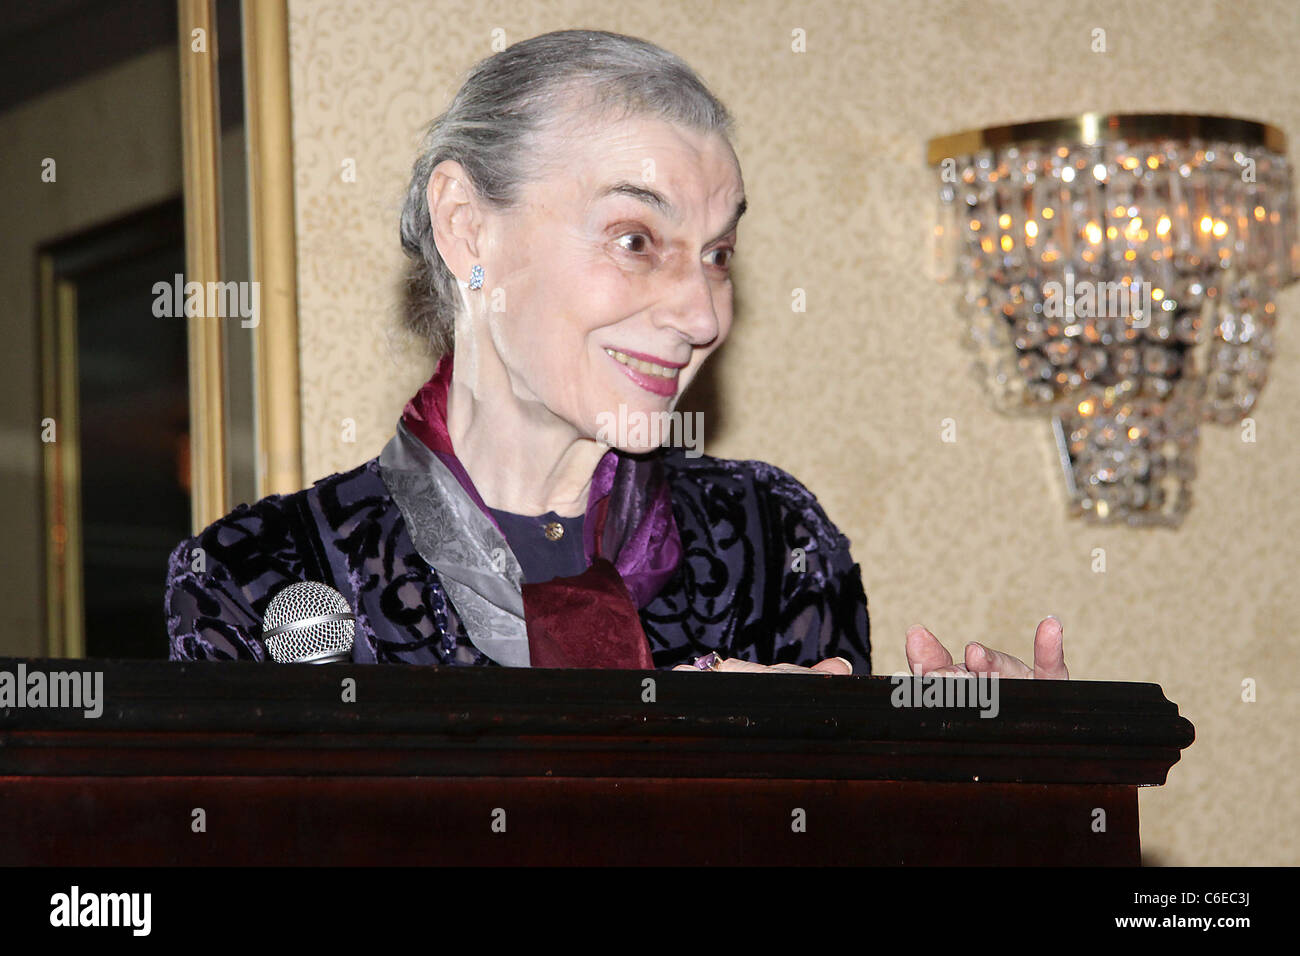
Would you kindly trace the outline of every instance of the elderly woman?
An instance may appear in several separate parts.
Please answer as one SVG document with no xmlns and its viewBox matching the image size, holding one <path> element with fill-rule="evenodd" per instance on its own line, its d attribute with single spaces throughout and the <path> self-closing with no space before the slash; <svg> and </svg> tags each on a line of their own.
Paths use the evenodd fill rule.
<svg viewBox="0 0 1300 956">
<path fill-rule="evenodd" d="M 606 32 L 561 31 L 522 41 L 478 64 L 423 143 L 401 217 L 401 243 L 413 260 L 414 326 L 442 356 L 432 377 L 406 405 L 393 437 L 378 457 L 299 492 L 240 507 L 174 550 L 166 598 L 173 659 L 267 659 L 261 623 L 271 597 L 293 581 L 321 581 L 340 591 L 356 615 L 355 663 L 640 668 L 704 667 L 724 671 L 870 673 L 867 599 L 848 544 L 809 491 L 784 471 L 761 462 L 720 460 L 657 445 L 654 428 L 609 428 L 609 422 L 661 422 L 732 329 L 732 263 L 746 199 L 725 108 L 681 59 L 647 42 Z M 1034 668 L 972 643 L 959 665 L 924 627 L 909 630 L 906 649 L 914 671 L 1065 678 L 1059 623 L 1050 617 L 1037 628 Z"/>
</svg>

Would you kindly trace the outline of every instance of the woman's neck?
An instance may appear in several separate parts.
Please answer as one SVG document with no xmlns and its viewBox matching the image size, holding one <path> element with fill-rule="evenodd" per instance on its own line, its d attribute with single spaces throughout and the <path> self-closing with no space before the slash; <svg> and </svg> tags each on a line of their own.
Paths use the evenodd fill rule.
<svg viewBox="0 0 1300 956">
<path fill-rule="evenodd" d="M 567 517 L 585 514 L 592 475 L 608 447 L 577 434 L 572 427 L 538 402 L 516 396 L 506 371 L 493 349 L 490 356 L 463 354 L 458 348 L 447 398 L 447 427 L 452 446 L 483 501 L 492 509 L 526 515 L 539 515 L 551 512 Z"/>
</svg>

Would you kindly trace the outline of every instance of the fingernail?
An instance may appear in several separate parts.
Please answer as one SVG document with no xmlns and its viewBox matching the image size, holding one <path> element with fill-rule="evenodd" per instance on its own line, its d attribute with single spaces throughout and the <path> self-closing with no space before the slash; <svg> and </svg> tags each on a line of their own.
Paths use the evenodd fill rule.
<svg viewBox="0 0 1300 956">
<path fill-rule="evenodd" d="M 967 646 L 967 651 L 973 646 L 976 650 L 976 657 L 982 659 L 988 659 L 988 654 L 985 648 L 977 642 L 970 642 Z"/>
<path fill-rule="evenodd" d="M 846 659 L 842 657 L 836 657 L 833 659 L 840 661 L 845 664 L 850 675 L 853 671 L 853 664 Z"/>
</svg>

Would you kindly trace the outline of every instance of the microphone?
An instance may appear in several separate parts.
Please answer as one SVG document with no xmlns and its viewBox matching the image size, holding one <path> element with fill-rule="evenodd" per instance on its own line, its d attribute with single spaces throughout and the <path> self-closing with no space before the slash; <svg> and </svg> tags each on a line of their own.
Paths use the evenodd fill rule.
<svg viewBox="0 0 1300 956">
<path fill-rule="evenodd" d="M 320 582 L 304 581 L 291 584 L 277 593 L 268 605 L 263 624 L 263 637 L 270 655 L 276 662 L 321 664 L 350 661 L 354 638 L 355 618 L 346 600 L 337 590 Z"/>
</svg>

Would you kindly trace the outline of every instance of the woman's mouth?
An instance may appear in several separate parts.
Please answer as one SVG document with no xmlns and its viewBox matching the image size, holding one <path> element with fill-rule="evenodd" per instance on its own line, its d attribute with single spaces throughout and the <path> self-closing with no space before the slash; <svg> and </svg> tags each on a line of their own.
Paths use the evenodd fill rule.
<svg viewBox="0 0 1300 956">
<path fill-rule="evenodd" d="M 624 374 L 640 387 L 658 396 L 673 396 L 677 390 L 677 379 L 681 368 L 664 366 L 608 347 L 604 351 L 621 366 Z"/>
</svg>

